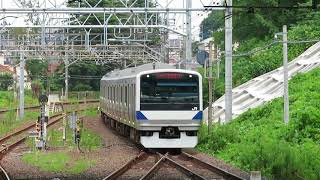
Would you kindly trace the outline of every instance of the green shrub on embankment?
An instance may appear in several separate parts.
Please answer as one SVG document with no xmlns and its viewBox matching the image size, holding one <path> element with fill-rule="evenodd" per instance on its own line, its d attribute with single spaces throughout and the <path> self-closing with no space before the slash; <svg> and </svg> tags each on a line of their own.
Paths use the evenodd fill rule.
<svg viewBox="0 0 320 180">
<path fill-rule="evenodd" d="M 23 155 L 22 160 L 30 165 L 38 167 L 41 171 L 57 172 L 73 174 L 77 174 L 82 173 L 91 167 L 95 165 L 95 161 L 93 160 L 85 159 L 84 157 L 76 159 L 72 159 L 72 157 L 70 154 L 63 152 L 41 152 L 37 151 L 37 152 L 28 153 Z"/>
<path fill-rule="evenodd" d="M 233 58 L 233 86 L 236 87 L 254 78 L 271 71 L 283 65 L 282 43 L 276 43 L 267 48 L 266 47 L 274 41 L 274 34 L 270 34 L 267 39 L 261 39 L 255 38 L 249 39 L 240 43 L 238 48 L 234 53 L 234 55 L 247 54 L 246 56 L 236 57 Z M 311 40 L 320 40 L 320 11 L 310 13 L 304 17 L 296 24 L 289 27 L 288 32 L 288 41 Z M 297 43 L 288 45 L 288 59 L 290 61 L 296 58 L 308 48 L 312 46 L 315 42 L 309 42 L 307 43 Z M 216 99 L 224 95 L 225 87 L 224 70 L 224 57 L 221 57 L 221 61 L 220 78 L 214 82 L 215 86 L 214 97 Z M 207 106 L 208 98 L 208 83 L 206 78 L 203 78 L 203 97 L 204 105 Z M 204 75 L 203 68 L 199 68 L 199 72 Z M 213 74 L 216 74 L 216 67 L 213 67 Z M 278 40 L 281 40 L 281 35 Z M 254 53 L 247 53 L 248 52 L 256 52 Z"/>
<path fill-rule="evenodd" d="M 39 116 L 39 112 L 27 111 L 25 111 L 24 118 L 22 119 L 17 118 L 17 111 L 13 110 L 0 115 L 0 137 L 5 136 L 3 135 L 9 132 L 10 132 L 19 127 L 27 122 L 32 121 L 36 121 L 37 117 Z"/>
<path fill-rule="evenodd" d="M 211 134 L 207 134 L 207 127 L 203 126 L 199 134 L 199 144 L 197 148 L 201 151 L 208 153 L 224 160 L 246 171 L 261 170 L 263 175 L 271 179 L 297 179 L 320 180 L 320 80 L 320 69 L 318 68 L 308 73 L 295 76 L 289 83 L 290 105 L 290 121 L 289 125 L 285 125 L 283 121 L 283 98 L 279 98 L 258 108 L 252 109 L 246 112 L 226 125 L 215 125 Z"/>
<path fill-rule="evenodd" d="M 0 91 L 0 109 L 9 109 L 18 107 L 19 101 L 19 100 L 14 98 L 14 96 L 13 91 Z M 30 90 L 26 90 L 25 93 L 25 106 L 32 106 L 39 105 L 38 99 L 33 97 L 32 98 L 32 93 Z"/>
</svg>

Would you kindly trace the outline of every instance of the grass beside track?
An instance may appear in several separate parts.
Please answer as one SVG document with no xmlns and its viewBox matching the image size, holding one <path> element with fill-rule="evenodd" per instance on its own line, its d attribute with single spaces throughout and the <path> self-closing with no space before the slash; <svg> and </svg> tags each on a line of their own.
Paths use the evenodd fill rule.
<svg viewBox="0 0 320 180">
<path fill-rule="evenodd" d="M 72 149 L 76 149 L 77 148 L 75 143 L 74 142 L 74 137 L 73 133 L 71 129 L 67 128 L 66 135 L 66 140 L 64 143 L 62 139 L 63 133 L 61 128 L 59 129 L 55 129 L 49 130 L 48 135 L 48 146 L 51 147 L 68 147 Z M 82 129 L 81 132 L 80 148 L 85 151 L 90 151 L 95 150 L 101 147 L 102 147 L 102 139 L 95 133 L 87 129 Z"/>
<path fill-rule="evenodd" d="M 58 152 L 54 151 L 40 152 L 35 149 L 34 138 L 28 138 L 26 144 L 32 149 L 32 153 L 28 153 L 23 155 L 22 160 L 28 164 L 39 168 L 44 171 L 63 173 L 78 174 L 85 172 L 86 170 L 95 165 L 95 161 L 86 158 L 80 155 L 77 150 L 77 146 L 74 142 L 74 137 L 73 130 L 69 128 L 69 126 L 67 123 L 66 134 L 66 141 L 63 141 L 63 128 L 61 127 L 53 129 L 49 129 L 47 137 L 47 147 L 54 149 L 64 149 Z M 102 140 L 100 136 L 90 130 L 81 127 L 81 132 L 80 147 L 81 151 L 87 152 L 91 152 L 96 150 L 102 147 Z M 88 112 L 92 112 L 89 109 Z"/>
<path fill-rule="evenodd" d="M 98 109 L 96 108 L 91 108 L 80 112 L 80 116 L 95 117 L 98 115 L 99 115 Z"/>
<path fill-rule="evenodd" d="M 83 172 L 87 170 L 89 168 L 95 165 L 95 161 L 86 159 L 85 158 L 73 159 L 69 153 L 61 152 L 41 152 L 35 151 L 37 152 L 28 153 L 23 155 L 22 160 L 29 164 L 39 168 L 39 169 L 43 171 L 56 172 L 62 172 L 74 174 L 78 174 Z"/>
<path fill-rule="evenodd" d="M 18 99 L 15 99 L 12 91 L 0 91 L 0 109 L 6 109 L 17 108 L 18 106 Z M 32 106 L 39 105 L 38 99 L 33 97 L 32 96 L 32 92 L 28 90 L 26 90 L 25 93 L 25 106 Z"/>
<path fill-rule="evenodd" d="M 207 127 L 203 126 L 199 133 L 199 145 L 196 147 L 201 151 L 213 155 L 246 171 L 261 170 L 263 175 L 268 177 L 268 179 L 297 179 L 320 180 L 320 113 L 320 83 L 319 79 L 320 75 L 320 69 L 318 68 L 308 73 L 295 76 L 289 83 L 290 115 L 290 122 L 287 126 L 283 121 L 283 98 L 276 99 L 260 107 L 248 111 L 238 117 L 231 122 L 225 125 L 215 125 L 212 129 L 212 131 L 208 136 Z"/>
<path fill-rule="evenodd" d="M 9 111 L 1 115 L 2 117 L 0 120 L 0 137 L 9 132 L 30 121 L 35 121 L 39 115 L 39 112 L 27 111 L 26 110 L 25 115 L 23 119 L 21 119 L 17 118 L 17 112 L 15 111 Z"/>
</svg>

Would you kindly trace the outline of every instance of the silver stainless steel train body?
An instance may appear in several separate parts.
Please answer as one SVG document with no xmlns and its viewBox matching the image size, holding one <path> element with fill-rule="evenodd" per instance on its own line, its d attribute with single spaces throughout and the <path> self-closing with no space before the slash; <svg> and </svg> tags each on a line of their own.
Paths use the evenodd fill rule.
<svg viewBox="0 0 320 180">
<path fill-rule="evenodd" d="M 202 93 L 202 77 L 198 72 L 179 69 L 175 69 L 174 66 L 159 63 L 155 64 L 150 63 L 140 66 L 119 71 L 112 72 L 104 76 L 101 80 L 100 96 L 101 112 L 103 115 L 125 125 L 129 128 L 136 130 L 139 135 L 139 141 L 145 148 L 192 148 L 196 146 L 198 141 L 197 132 L 200 126 L 203 112 Z"/>
</svg>

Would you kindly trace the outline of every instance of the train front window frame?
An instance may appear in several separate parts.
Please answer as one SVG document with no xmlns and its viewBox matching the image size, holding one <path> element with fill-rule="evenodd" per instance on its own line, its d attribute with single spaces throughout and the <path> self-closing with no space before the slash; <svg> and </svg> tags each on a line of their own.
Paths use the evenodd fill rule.
<svg viewBox="0 0 320 180">
<path fill-rule="evenodd" d="M 191 111 L 200 110 L 200 105 L 199 78 L 197 75 L 185 73 L 175 72 L 163 72 L 159 73 L 154 73 L 141 75 L 140 80 L 140 110 L 144 110 L 161 111 L 163 110 L 168 111 Z"/>
</svg>

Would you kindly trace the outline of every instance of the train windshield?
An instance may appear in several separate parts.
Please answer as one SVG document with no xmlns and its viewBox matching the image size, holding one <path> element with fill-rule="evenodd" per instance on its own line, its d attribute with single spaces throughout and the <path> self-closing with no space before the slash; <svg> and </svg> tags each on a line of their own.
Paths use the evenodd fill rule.
<svg viewBox="0 0 320 180">
<path fill-rule="evenodd" d="M 142 75 L 141 78 L 141 91 L 140 110 L 170 110 L 174 111 L 199 110 L 199 82 L 198 76 L 192 74 L 178 73 L 171 73 L 158 73 Z"/>
</svg>

